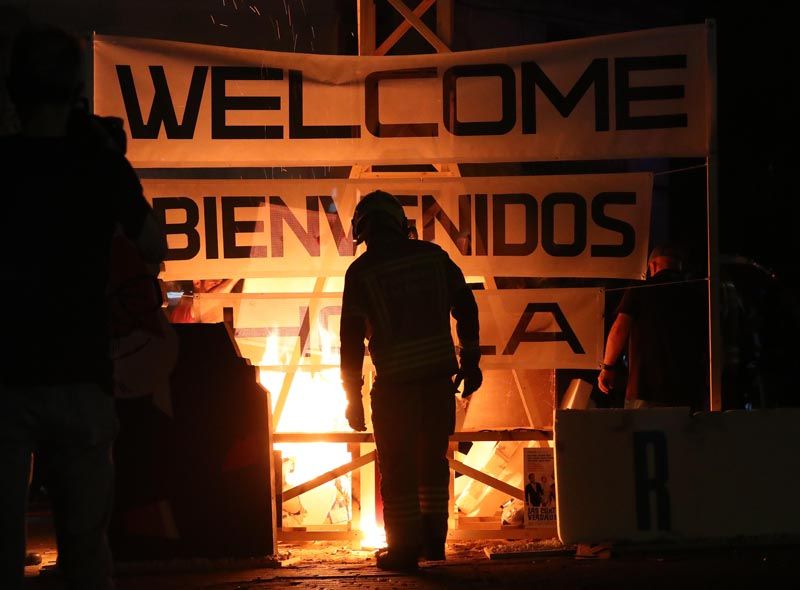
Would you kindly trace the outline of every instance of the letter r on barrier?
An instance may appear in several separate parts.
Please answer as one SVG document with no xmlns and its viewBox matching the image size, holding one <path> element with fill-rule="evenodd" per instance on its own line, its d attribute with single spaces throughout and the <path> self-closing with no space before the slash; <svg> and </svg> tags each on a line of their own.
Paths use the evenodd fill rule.
<svg viewBox="0 0 800 590">
<path fill-rule="evenodd" d="M 667 442 L 665 433 L 661 431 L 642 431 L 633 433 L 634 468 L 636 503 L 637 526 L 639 530 L 652 530 L 651 503 L 655 498 L 657 529 L 661 531 L 671 531 L 671 520 L 670 499 L 667 485 L 668 479 L 668 465 Z"/>
</svg>

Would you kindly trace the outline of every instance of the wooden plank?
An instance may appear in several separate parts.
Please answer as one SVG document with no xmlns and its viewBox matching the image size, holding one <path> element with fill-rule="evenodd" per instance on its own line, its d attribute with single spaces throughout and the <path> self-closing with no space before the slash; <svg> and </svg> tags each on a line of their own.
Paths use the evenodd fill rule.
<svg viewBox="0 0 800 590">
<path fill-rule="evenodd" d="M 277 429 L 286 403 L 289 395 L 292 383 L 297 372 L 302 359 L 304 342 L 302 338 L 298 338 L 291 357 L 288 368 L 286 370 L 274 411 L 273 420 L 273 428 Z M 301 324 L 301 332 L 305 330 L 310 330 L 310 318 L 316 316 L 314 307 L 320 306 L 319 297 L 324 291 L 326 277 L 317 277 L 306 313 Z"/>
<path fill-rule="evenodd" d="M 552 431 L 525 429 L 517 429 L 515 430 L 490 430 L 470 432 L 457 432 L 450 436 L 450 442 L 501 441 L 550 441 L 554 438 Z M 321 432 L 311 433 L 289 432 L 279 432 L 272 435 L 274 443 L 311 443 L 315 442 L 350 443 L 374 443 L 374 435 L 369 432 L 362 433 L 354 432 Z"/>
<path fill-rule="evenodd" d="M 438 37 L 449 47 L 453 48 L 454 32 L 454 17 L 453 0 L 437 0 L 437 10 L 436 25 Z"/>
<path fill-rule="evenodd" d="M 524 429 L 517 429 L 515 430 L 505 430 L 466 432 L 457 432 L 450 436 L 450 441 L 457 442 L 469 441 L 473 442 L 478 441 L 528 441 L 535 440 L 539 441 L 552 440 L 553 436 L 552 431 Z"/>
<path fill-rule="evenodd" d="M 375 55 L 381 56 L 386 55 L 391 48 L 398 42 L 401 37 L 411 29 L 411 24 L 408 20 L 404 20 L 381 44 L 375 51 Z M 422 0 L 418 6 L 412 11 L 417 17 L 421 18 L 424 14 L 437 0 Z"/>
<path fill-rule="evenodd" d="M 278 541 L 283 542 L 325 541 L 340 541 L 351 542 L 356 540 L 360 540 L 363 536 L 361 531 L 352 530 L 350 531 L 320 531 L 322 530 L 306 531 L 285 529 L 278 532 Z"/>
<path fill-rule="evenodd" d="M 452 50 L 414 14 L 402 0 L 386 0 L 423 36 L 423 38 L 434 47 L 438 53 L 448 53 Z"/>
<path fill-rule="evenodd" d="M 273 487 L 272 485 L 274 500 L 274 519 L 276 522 L 276 529 L 281 529 L 283 525 L 283 488 L 282 450 L 272 450 L 273 464 Z"/>
<path fill-rule="evenodd" d="M 359 530 L 361 527 L 361 476 L 360 469 L 357 469 L 352 472 L 351 479 L 351 517 L 349 525 L 349 529 Z M 361 443 L 349 443 L 348 448 L 354 461 L 361 457 Z M 360 539 L 352 542 L 351 547 L 355 550 L 361 550 Z"/>
<path fill-rule="evenodd" d="M 374 55 L 375 51 L 375 40 L 376 36 L 375 31 L 375 4 L 374 0 L 358 0 L 357 4 L 358 18 L 358 50 L 360 56 L 365 56 Z"/>
<path fill-rule="evenodd" d="M 495 478 L 454 459 L 448 459 L 450 467 L 463 474 L 502 492 L 510 496 L 524 501 L 524 494 L 522 490 L 514 487 L 507 483 Z"/>
<path fill-rule="evenodd" d="M 487 557 L 492 560 L 519 559 L 541 558 L 565 556 L 572 556 L 576 554 L 575 547 L 554 548 L 522 551 L 492 551 L 489 547 L 485 547 L 484 552 Z"/>
<path fill-rule="evenodd" d="M 266 388 L 260 387 L 264 392 L 264 400 L 265 420 L 267 428 L 267 446 L 266 450 L 268 463 L 267 467 L 270 490 L 270 521 L 266 525 L 270 527 L 271 537 L 271 552 L 275 554 L 277 547 L 278 533 L 278 529 L 282 524 L 282 504 L 278 504 L 278 499 L 279 495 L 278 491 L 282 489 L 282 460 L 277 464 L 274 448 L 272 423 L 273 424 L 271 397 L 270 393 Z M 254 376 L 258 378 L 257 368 L 253 367 Z M 276 482 L 276 469 L 280 469 L 278 477 Z M 279 459 L 282 455 L 278 452 Z"/>
<path fill-rule="evenodd" d="M 552 538 L 552 535 L 544 534 L 536 529 L 514 528 L 499 528 L 475 529 L 462 529 L 448 530 L 447 541 L 494 539 L 516 540 L 514 539 L 547 539 Z"/>
<path fill-rule="evenodd" d="M 363 433 L 355 432 L 335 432 L 313 433 L 286 432 L 273 434 L 273 440 L 277 443 L 315 443 L 319 442 L 336 443 L 369 443 L 374 442 L 373 434 L 368 432 Z"/>
<path fill-rule="evenodd" d="M 459 524 L 459 514 L 456 509 L 455 500 L 455 474 L 453 470 L 449 470 L 448 491 L 448 528 L 457 528 Z M 455 460 L 455 455 L 458 447 L 457 443 L 449 442 L 447 454 L 448 463 L 453 460 Z"/>
<path fill-rule="evenodd" d="M 349 472 L 375 460 L 376 456 L 376 451 L 372 451 L 346 464 L 340 466 L 324 473 L 306 482 L 283 492 L 283 499 L 284 502 L 337 478 Z"/>
</svg>

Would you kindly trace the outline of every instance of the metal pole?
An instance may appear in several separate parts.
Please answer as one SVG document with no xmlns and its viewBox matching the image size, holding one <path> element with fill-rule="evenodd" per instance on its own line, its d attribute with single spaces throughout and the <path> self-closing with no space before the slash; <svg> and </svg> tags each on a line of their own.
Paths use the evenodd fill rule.
<svg viewBox="0 0 800 590">
<path fill-rule="evenodd" d="M 719 186 L 718 173 L 717 106 L 717 66 L 716 21 L 707 19 L 708 79 L 707 84 L 708 92 L 707 99 L 709 148 L 707 162 L 707 191 L 708 289 L 709 331 L 710 409 L 717 412 L 722 409 L 722 342 L 720 320 L 720 281 L 718 195 Z"/>
</svg>

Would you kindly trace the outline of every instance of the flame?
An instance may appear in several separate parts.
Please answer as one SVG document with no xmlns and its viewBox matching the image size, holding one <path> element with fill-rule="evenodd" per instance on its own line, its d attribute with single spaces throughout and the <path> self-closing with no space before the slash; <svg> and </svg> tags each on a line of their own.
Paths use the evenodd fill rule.
<svg viewBox="0 0 800 590">
<path fill-rule="evenodd" d="M 319 340 L 311 343 L 308 358 L 316 367 L 312 370 L 299 365 L 293 375 L 287 398 L 274 432 L 351 432 L 345 417 L 347 402 L 340 378 L 338 338 L 333 330 L 318 323 L 315 337 Z M 284 505 L 284 526 L 310 526 L 328 524 L 348 524 L 352 518 L 352 494 L 350 473 L 303 494 L 292 506 Z M 283 490 L 291 488 L 352 460 L 351 454 L 344 443 L 279 443 L 274 446 L 283 454 Z M 261 383 L 271 392 L 274 411 L 285 380 L 291 374 L 284 370 L 275 370 L 275 366 L 288 366 L 292 360 L 281 348 L 278 335 L 269 335 L 266 340 L 261 365 L 267 367 L 260 370 Z M 385 546 L 385 533 L 376 523 L 373 502 L 363 502 L 362 506 L 360 528 L 363 535 L 362 545 L 369 547 Z"/>
</svg>

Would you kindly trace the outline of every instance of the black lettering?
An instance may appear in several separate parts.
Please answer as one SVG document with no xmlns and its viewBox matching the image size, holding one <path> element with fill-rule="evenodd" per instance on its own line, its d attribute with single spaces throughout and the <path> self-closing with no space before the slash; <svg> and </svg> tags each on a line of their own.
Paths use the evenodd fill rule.
<svg viewBox="0 0 800 590">
<path fill-rule="evenodd" d="M 365 80 L 365 124 L 368 131 L 376 137 L 438 137 L 438 123 L 415 123 L 385 124 L 380 122 L 379 103 L 379 84 L 381 80 L 402 79 L 436 78 L 437 74 L 436 67 L 399 70 L 389 70 L 370 73 Z"/>
<path fill-rule="evenodd" d="M 585 354 L 585 351 L 558 303 L 528 303 L 513 333 L 502 354 L 507 355 L 513 355 L 521 342 L 551 342 L 566 341 L 575 354 Z M 536 313 L 547 313 L 551 315 L 561 331 L 550 332 L 538 331 L 526 331 Z"/>
<path fill-rule="evenodd" d="M 177 123 L 177 118 L 163 66 L 154 65 L 148 66 L 154 89 L 153 99 L 147 123 L 145 125 L 130 65 L 116 65 L 116 71 L 132 139 L 157 139 L 162 125 L 168 139 L 193 139 L 208 70 L 208 66 L 195 66 L 193 72 L 181 123 Z"/>
<path fill-rule="evenodd" d="M 203 197 L 204 220 L 206 244 L 206 259 L 219 259 L 219 245 L 217 223 L 216 199 L 212 196 Z"/>
<path fill-rule="evenodd" d="M 303 76 L 301 70 L 289 70 L 289 137 L 293 139 L 326 139 L 349 138 L 360 138 L 360 125 L 307 125 L 303 123 L 304 118 L 303 97 Z"/>
<path fill-rule="evenodd" d="M 502 135 L 511 131 L 516 123 L 516 84 L 515 75 L 511 67 L 505 64 L 481 64 L 475 65 L 453 66 L 446 71 L 443 77 L 443 117 L 446 128 L 451 134 L 459 136 L 494 135 Z M 458 121 L 457 108 L 457 79 L 467 77 L 498 77 L 501 81 L 501 93 L 502 115 L 500 121 L 464 122 Z"/>
<path fill-rule="evenodd" d="M 524 256 L 532 253 L 538 245 L 538 205 L 532 195 L 523 193 L 512 193 L 510 194 L 497 194 L 493 195 L 492 210 L 493 237 L 492 242 L 494 256 Z M 524 216 L 525 237 L 523 243 L 508 243 L 506 239 L 506 207 L 512 205 L 522 205 L 525 211 Z"/>
<path fill-rule="evenodd" d="M 211 94 L 212 98 L 212 139 L 283 139 L 283 128 L 279 125 L 226 125 L 226 113 L 230 110 L 248 111 L 259 110 L 280 110 L 280 97 L 272 96 L 267 97 L 259 96 L 228 96 L 226 92 L 226 81 L 231 80 L 283 80 L 283 73 L 281 69 L 261 67 L 229 66 L 212 66 Z"/>
<path fill-rule="evenodd" d="M 651 511 L 651 502 L 655 498 L 657 521 L 657 529 L 661 531 L 671 531 L 671 511 L 669 491 L 667 487 L 668 477 L 668 465 L 667 442 L 665 433 L 661 431 L 641 431 L 633 433 L 634 466 L 637 524 L 639 530 L 652 530 Z M 652 451 L 653 463 L 648 460 L 648 450 Z"/>
<path fill-rule="evenodd" d="M 609 105 L 608 60 L 599 58 L 592 61 L 566 96 L 562 94 L 536 62 L 522 62 L 521 67 L 521 78 L 522 124 L 523 134 L 534 134 L 537 130 L 536 86 L 540 88 L 544 95 L 564 118 L 568 117 L 593 84 L 594 85 L 595 113 L 595 131 L 609 131 Z"/>
<path fill-rule="evenodd" d="M 166 236 L 173 235 L 182 235 L 186 237 L 187 245 L 182 248 L 171 248 L 168 244 L 165 261 L 179 260 L 188 260 L 194 258 L 200 252 L 200 236 L 196 228 L 199 221 L 199 211 L 197 205 L 188 197 L 155 197 L 153 201 L 153 210 L 154 214 L 164 228 Z M 184 210 L 186 218 L 184 222 L 167 223 L 167 210 L 176 210 Z"/>
<path fill-rule="evenodd" d="M 670 100 L 681 99 L 685 97 L 685 87 L 681 85 L 631 87 L 629 73 L 636 71 L 644 71 L 670 69 L 687 69 L 687 55 L 669 55 L 665 56 L 616 58 L 615 63 L 616 114 L 616 129 L 621 130 L 638 130 L 688 127 L 688 117 L 686 113 L 634 116 L 630 114 L 631 103 L 637 101 Z"/>
<path fill-rule="evenodd" d="M 328 195 L 320 195 L 318 197 L 325 215 L 326 219 L 331 230 L 334 241 L 337 246 L 337 251 L 340 256 L 354 256 L 355 250 L 352 234 L 352 226 L 345 235 L 342 219 L 332 197 Z"/>
<path fill-rule="evenodd" d="M 597 194 L 592 202 L 592 220 L 598 227 L 619 233 L 622 239 L 620 244 L 600 244 L 591 246 L 591 257 L 627 257 L 634 251 L 636 239 L 635 228 L 625 221 L 609 216 L 605 211 L 606 205 L 634 205 L 636 201 L 636 192 L 606 192 Z"/>
<path fill-rule="evenodd" d="M 263 207 L 265 203 L 265 198 L 257 196 L 227 196 L 221 198 L 222 214 L 223 254 L 225 259 L 240 258 L 255 258 L 267 256 L 267 247 L 262 245 L 254 246 L 236 246 L 236 233 L 255 233 L 264 231 L 264 221 L 236 221 L 236 208 L 256 208 Z"/>
<path fill-rule="evenodd" d="M 418 207 L 419 199 L 418 195 L 395 194 L 394 196 L 398 199 L 403 207 L 406 208 L 416 209 Z M 416 228 L 416 221 L 407 214 L 406 215 L 408 219 L 409 226 L 414 225 Z"/>
<path fill-rule="evenodd" d="M 307 230 L 303 227 L 280 196 L 269 196 L 270 210 L 270 221 L 272 252 L 273 257 L 284 257 L 284 223 L 290 228 L 306 250 L 310 256 L 320 256 L 320 235 L 318 202 L 315 196 L 306 196 Z"/>
<path fill-rule="evenodd" d="M 488 200 L 486 194 L 475 194 L 475 256 L 488 256 Z"/>
<path fill-rule="evenodd" d="M 541 205 L 542 213 L 542 246 L 545 251 L 552 256 L 565 257 L 575 257 L 585 250 L 587 239 L 587 204 L 581 195 L 574 193 L 552 193 L 544 198 Z M 555 238 L 555 208 L 560 205 L 571 207 L 573 212 L 573 234 L 571 243 L 556 243 Z"/>
<path fill-rule="evenodd" d="M 459 223 L 458 228 L 445 213 L 433 195 L 422 195 L 422 207 L 423 239 L 427 241 L 435 241 L 435 221 L 439 222 L 462 255 L 471 255 L 471 238 L 470 234 L 471 218 L 471 199 L 469 194 L 463 194 L 458 196 L 458 209 Z"/>
</svg>

